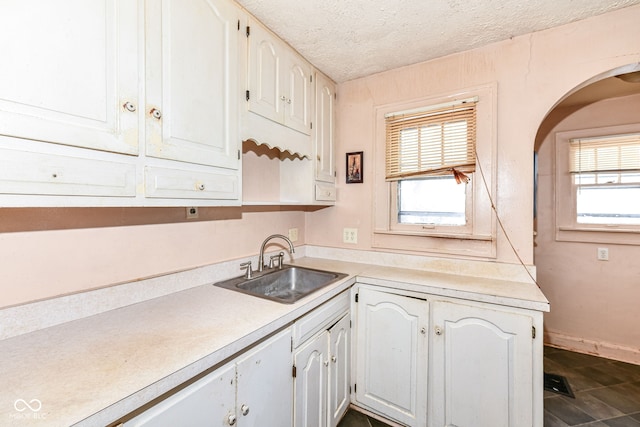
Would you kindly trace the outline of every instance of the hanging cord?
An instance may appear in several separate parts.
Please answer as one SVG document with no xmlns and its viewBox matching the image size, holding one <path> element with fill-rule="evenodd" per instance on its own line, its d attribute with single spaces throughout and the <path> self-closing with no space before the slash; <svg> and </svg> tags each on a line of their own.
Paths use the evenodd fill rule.
<svg viewBox="0 0 640 427">
<path fill-rule="evenodd" d="M 536 280 L 531 273 L 523 261 L 515 247 L 512 242 L 509 235 L 506 230 L 503 224 L 499 215 L 482 169 L 481 163 L 478 156 L 477 151 L 475 153 L 477 161 L 476 163 L 486 191 L 498 224 L 511 248 L 513 252 L 524 269 L 528 275 L 536 285 L 540 288 L 540 287 Z"/>
</svg>

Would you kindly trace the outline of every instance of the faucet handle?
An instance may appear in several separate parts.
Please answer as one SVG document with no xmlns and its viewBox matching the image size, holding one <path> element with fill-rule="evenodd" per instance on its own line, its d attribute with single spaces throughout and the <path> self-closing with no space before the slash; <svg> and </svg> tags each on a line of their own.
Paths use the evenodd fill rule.
<svg viewBox="0 0 640 427">
<path fill-rule="evenodd" d="M 267 268 L 273 268 L 275 267 L 274 262 L 274 260 L 277 260 L 278 264 L 278 269 L 282 269 L 284 254 L 284 252 L 280 252 L 279 254 L 271 256 L 270 258 L 269 267 Z"/>
<path fill-rule="evenodd" d="M 248 262 L 241 263 L 240 266 L 241 269 L 246 269 L 245 279 L 251 279 L 252 277 L 252 272 L 251 261 L 246 261 Z"/>
</svg>

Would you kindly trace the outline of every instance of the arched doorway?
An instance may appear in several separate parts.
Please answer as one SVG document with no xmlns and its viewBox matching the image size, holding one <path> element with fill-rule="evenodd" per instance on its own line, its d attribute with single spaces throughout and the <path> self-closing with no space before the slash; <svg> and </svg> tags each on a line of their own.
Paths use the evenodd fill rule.
<svg viewBox="0 0 640 427">
<path fill-rule="evenodd" d="M 639 64 L 630 64 L 598 75 L 577 86 L 555 104 L 540 125 L 535 143 L 538 169 L 537 176 L 534 259 L 537 269 L 538 282 L 551 304 L 552 310 L 545 318 L 545 342 L 576 351 L 640 364 L 640 331 L 637 327 L 640 321 L 636 302 L 640 297 L 640 263 L 636 262 L 640 255 L 640 234 L 621 231 L 626 227 L 611 227 L 604 231 L 606 225 L 585 231 L 578 226 L 568 224 L 566 218 L 568 206 L 575 200 L 567 167 L 566 141 L 577 136 L 587 137 L 615 133 L 640 131 L 640 82 L 626 82 L 615 76 L 630 73 L 632 77 L 638 74 Z M 608 255 L 608 260 L 597 259 L 604 249 Z"/>
</svg>

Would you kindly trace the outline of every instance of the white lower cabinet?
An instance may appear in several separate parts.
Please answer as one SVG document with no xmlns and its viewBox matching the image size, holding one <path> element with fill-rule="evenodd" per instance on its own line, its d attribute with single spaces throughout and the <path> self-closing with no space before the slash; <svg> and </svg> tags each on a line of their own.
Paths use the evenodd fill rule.
<svg viewBox="0 0 640 427">
<path fill-rule="evenodd" d="M 405 296 L 361 286 L 357 289 L 356 318 L 356 389 L 355 394 L 358 405 L 409 426 L 425 426 L 427 413 L 427 335 L 429 308 L 427 300 Z"/>
<path fill-rule="evenodd" d="M 376 286 L 359 284 L 353 289 L 358 296 L 353 309 L 356 313 L 355 405 L 411 427 L 543 427 L 542 382 L 542 337 L 535 338 L 536 330 L 542 330 L 542 313 L 538 311 L 412 292 Z"/>
<path fill-rule="evenodd" d="M 433 387 L 430 399 L 432 426 L 487 427 L 516 427 L 533 425 L 533 383 L 534 377 L 532 328 L 533 320 L 531 316 L 492 308 L 439 301 L 432 304 L 432 317 L 431 378 Z"/>
<path fill-rule="evenodd" d="M 181 426 L 185 427 L 216 426 L 260 427 L 272 426 L 285 427 L 292 425 L 292 416 L 291 337 L 291 329 L 286 329 L 229 363 L 186 387 L 122 425 L 128 427 L 168 427 Z"/>
<path fill-rule="evenodd" d="M 344 312 L 345 305 L 340 301 L 334 301 L 326 307 L 319 307 L 321 316 L 315 316 L 312 312 L 310 316 L 324 322 L 335 318 L 334 314 L 339 308 L 343 309 L 337 321 L 333 320 L 331 324 L 323 328 L 313 337 L 305 341 L 294 350 L 294 427 L 335 427 L 349 407 L 350 401 L 350 357 L 351 351 L 350 314 Z M 344 300 L 348 309 L 348 293 L 335 299 Z"/>
</svg>

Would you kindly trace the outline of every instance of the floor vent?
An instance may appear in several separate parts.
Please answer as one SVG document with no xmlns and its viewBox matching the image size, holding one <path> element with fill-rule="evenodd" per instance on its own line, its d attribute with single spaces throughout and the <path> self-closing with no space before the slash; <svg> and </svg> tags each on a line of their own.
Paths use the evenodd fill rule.
<svg viewBox="0 0 640 427">
<path fill-rule="evenodd" d="M 544 389 L 551 392 L 567 396 L 573 398 L 575 398 L 567 379 L 562 376 L 554 374 L 544 373 Z"/>
</svg>

